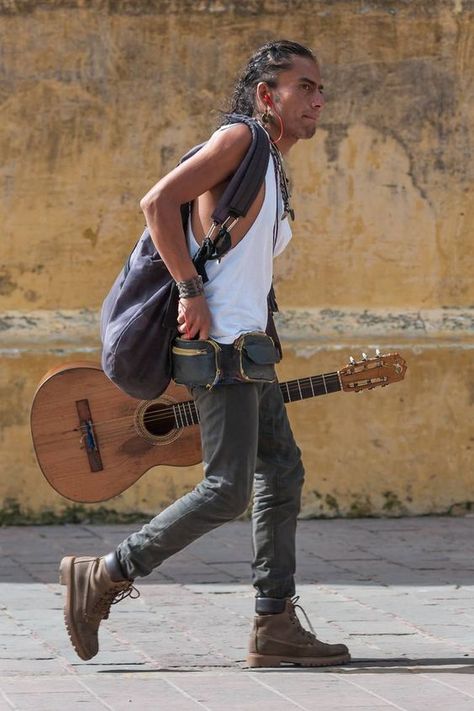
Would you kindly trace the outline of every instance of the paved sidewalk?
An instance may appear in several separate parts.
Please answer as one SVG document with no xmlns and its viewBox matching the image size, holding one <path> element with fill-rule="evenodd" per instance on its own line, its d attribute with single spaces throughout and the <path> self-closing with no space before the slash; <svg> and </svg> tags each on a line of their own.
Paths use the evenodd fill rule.
<svg viewBox="0 0 474 711">
<path fill-rule="evenodd" d="M 102 554 L 113 548 L 133 527 L 115 526 L 13 527 L 0 530 L 0 711 L 15 709 L 41 711 L 87 710 L 220 711 L 289 711 L 293 709 L 340 711 L 396 709 L 410 711 L 474 711 L 474 518 L 442 518 L 433 517 L 420 519 L 300 521 L 298 543 L 298 591 L 303 605 L 321 639 L 348 643 L 354 659 L 347 667 L 308 670 L 293 668 L 252 671 L 244 663 L 254 595 L 249 583 L 250 525 L 239 522 L 229 524 L 201 539 L 138 584 L 142 597 L 120 603 L 101 628 L 101 653 L 89 663 L 80 662 L 70 646 L 62 621 L 62 590 L 57 581 L 57 563 L 63 554 Z"/>
</svg>

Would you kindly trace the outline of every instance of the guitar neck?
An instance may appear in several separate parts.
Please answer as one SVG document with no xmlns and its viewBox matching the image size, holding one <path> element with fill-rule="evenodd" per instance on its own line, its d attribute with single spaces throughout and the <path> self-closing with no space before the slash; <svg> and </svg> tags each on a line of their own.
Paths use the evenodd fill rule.
<svg viewBox="0 0 474 711">
<path fill-rule="evenodd" d="M 339 391 L 342 389 L 338 372 L 333 372 L 304 378 L 291 380 L 279 383 L 283 398 L 285 403 L 293 402 Z M 175 403 L 172 407 L 177 427 L 179 428 L 199 424 L 199 416 L 194 401 L 184 401 L 186 402 Z"/>
</svg>

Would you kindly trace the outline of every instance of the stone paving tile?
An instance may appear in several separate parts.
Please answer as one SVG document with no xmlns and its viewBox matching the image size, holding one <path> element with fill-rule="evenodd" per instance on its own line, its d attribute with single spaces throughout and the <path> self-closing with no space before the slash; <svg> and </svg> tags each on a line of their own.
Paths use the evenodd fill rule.
<svg viewBox="0 0 474 711">
<path fill-rule="evenodd" d="M 297 708 L 292 698 L 277 692 L 270 685 L 258 683 L 251 674 L 239 675 L 219 672 L 212 675 L 214 683 L 210 683 L 211 679 L 208 674 L 178 674 L 173 679 L 177 685 L 203 704 L 208 709 L 215 711 L 225 710 L 234 711 L 260 711 L 266 708 L 277 711 L 287 711 L 292 708 Z"/>
<path fill-rule="evenodd" d="M 389 703 L 382 698 L 378 698 L 368 691 L 353 684 L 351 680 L 336 674 L 328 674 L 321 671 L 313 670 L 309 672 L 299 671 L 296 675 L 292 672 L 253 672 L 260 683 L 264 683 L 276 691 L 283 694 L 306 709 L 312 709 L 321 708 L 325 711 L 337 711 L 337 709 L 360 709 L 383 709 L 392 708 Z"/>
<path fill-rule="evenodd" d="M 450 709 L 458 709 L 468 711 L 473 709 L 473 698 L 466 695 L 454 688 L 449 688 L 424 675 L 404 673 L 397 675 L 396 684 L 387 685 L 385 675 L 367 674 L 357 680 L 358 686 L 403 708 L 412 711 L 438 711 Z"/>
<path fill-rule="evenodd" d="M 130 710 L 134 708 L 163 710 L 168 709 L 183 711 L 194 710 L 199 707 L 194 698 L 183 689 L 175 681 L 174 675 L 169 679 L 167 675 L 151 673 L 135 675 L 128 673 L 118 678 L 115 674 L 110 674 L 85 678 L 84 682 L 89 690 L 112 707 L 115 711 Z"/>
<path fill-rule="evenodd" d="M 455 674 L 449 671 L 441 674 L 438 670 L 433 669 L 427 672 L 424 676 L 432 681 L 444 686 L 448 689 L 454 689 L 462 693 L 466 694 L 467 698 L 471 698 L 473 701 L 472 706 L 474 709 L 474 666 L 472 666 L 469 673 L 463 673 Z M 438 674 L 434 674 L 435 670 Z"/>
<path fill-rule="evenodd" d="M 26 673 L 33 675 L 52 675 L 61 674 L 65 671 L 63 666 L 55 657 L 41 657 L 37 659 L 31 659 L 22 656 L 21 658 L 11 659 L 2 659 L 0 666 L 0 679 L 6 676 L 16 676 L 20 677 Z"/>
<path fill-rule="evenodd" d="M 104 711 L 104 706 L 100 699 L 96 699 L 85 691 L 80 691 L 69 694 L 63 693 L 55 695 L 48 692 L 39 694 L 32 694 L 18 693 L 10 694 L 6 697 L 11 704 L 10 709 L 15 709 L 19 711 L 64 711 L 65 707 L 68 709 L 87 709 L 87 711 Z"/>
</svg>

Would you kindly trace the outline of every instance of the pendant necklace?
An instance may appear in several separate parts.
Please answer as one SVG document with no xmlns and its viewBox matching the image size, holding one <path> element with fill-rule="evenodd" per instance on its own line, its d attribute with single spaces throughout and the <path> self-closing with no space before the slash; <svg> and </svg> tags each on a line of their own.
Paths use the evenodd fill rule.
<svg viewBox="0 0 474 711">
<path fill-rule="evenodd" d="M 269 139 L 270 149 L 278 175 L 281 194 L 283 202 L 283 212 L 280 220 L 282 220 L 289 216 L 293 222 L 295 218 L 295 213 L 291 206 L 291 183 L 286 171 L 283 157 L 279 149 L 273 141 L 265 125 L 257 118 L 257 121 L 267 134 Z"/>
<path fill-rule="evenodd" d="M 277 146 L 270 140 L 270 149 L 278 171 L 280 188 L 282 196 L 284 209 L 283 213 L 281 217 L 282 220 L 289 216 L 293 222 L 295 218 L 295 213 L 291 206 L 291 183 L 286 171 L 283 157 Z"/>
</svg>

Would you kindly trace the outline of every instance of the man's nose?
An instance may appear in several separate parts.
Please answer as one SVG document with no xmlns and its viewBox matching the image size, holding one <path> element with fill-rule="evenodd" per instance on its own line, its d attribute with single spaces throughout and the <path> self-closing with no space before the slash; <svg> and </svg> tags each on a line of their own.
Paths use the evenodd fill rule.
<svg viewBox="0 0 474 711">
<path fill-rule="evenodd" d="M 320 91 L 316 91 L 316 92 L 313 98 L 312 105 L 313 108 L 318 108 L 322 109 L 323 108 L 325 104 L 325 100 L 323 95 Z"/>
</svg>

